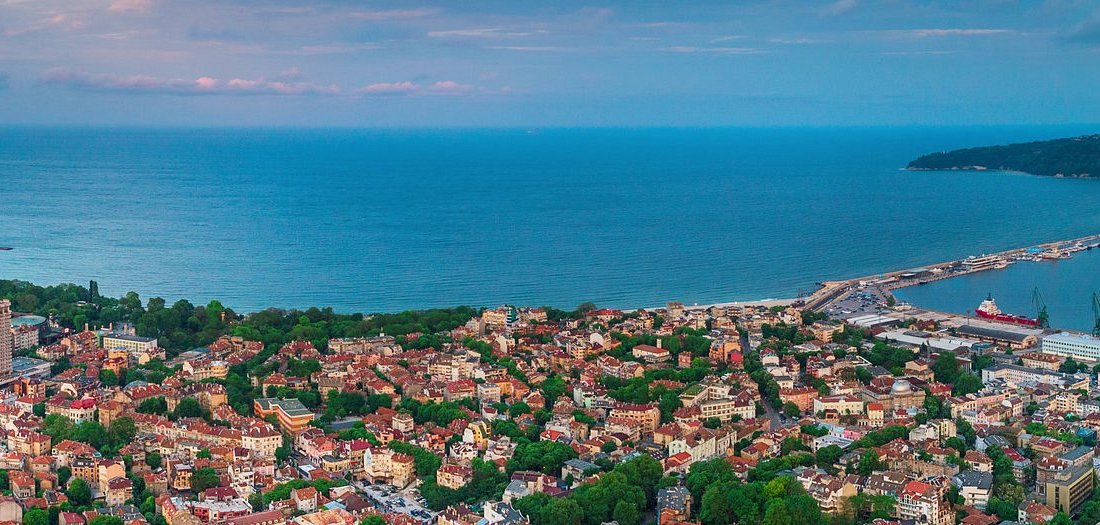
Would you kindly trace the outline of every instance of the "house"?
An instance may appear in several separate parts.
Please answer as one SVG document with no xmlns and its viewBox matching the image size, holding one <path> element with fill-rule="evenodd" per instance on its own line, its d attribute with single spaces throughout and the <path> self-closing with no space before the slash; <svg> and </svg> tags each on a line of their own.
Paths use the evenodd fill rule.
<svg viewBox="0 0 1100 525">
<path fill-rule="evenodd" d="M 473 476 L 473 472 L 471 468 L 467 466 L 456 464 L 445 464 L 438 469 L 436 474 L 437 482 L 440 486 L 457 490 L 471 481 Z"/>
<path fill-rule="evenodd" d="M 291 499 L 294 503 L 298 511 L 309 513 L 315 511 L 318 506 L 318 491 L 313 487 L 305 487 L 307 488 L 298 489 L 291 492 Z"/>
<path fill-rule="evenodd" d="M 684 487 L 678 486 L 659 489 L 657 496 L 657 517 L 658 525 L 662 525 L 672 522 L 688 521 L 691 511 L 692 499 L 690 492 Z"/>
<path fill-rule="evenodd" d="M 992 489 L 993 475 L 989 472 L 973 470 L 967 470 L 958 473 L 952 479 L 952 484 L 959 490 L 959 494 L 963 497 L 965 504 L 984 511 L 988 504 Z"/>
</svg>

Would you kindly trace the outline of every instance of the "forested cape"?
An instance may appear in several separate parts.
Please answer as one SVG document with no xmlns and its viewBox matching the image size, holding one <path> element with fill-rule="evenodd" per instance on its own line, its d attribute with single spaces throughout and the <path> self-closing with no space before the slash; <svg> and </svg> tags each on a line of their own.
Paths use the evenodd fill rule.
<svg viewBox="0 0 1100 525">
<path fill-rule="evenodd" d="M 1090 178 L 1100 177 L 1100 134 L 1068 138 L 1006 145 L 979 147 L 927 154 L 910 162 L 906 169 L 915 170 L 991 170 L 1018 171 L 1036 175 Z"/>
</svg>

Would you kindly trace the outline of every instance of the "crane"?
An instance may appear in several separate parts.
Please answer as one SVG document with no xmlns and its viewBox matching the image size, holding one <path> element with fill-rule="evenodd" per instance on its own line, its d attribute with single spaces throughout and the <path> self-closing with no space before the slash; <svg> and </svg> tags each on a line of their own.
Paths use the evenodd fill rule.
<svg viewBox="0 0 1100 525">
<path fill-rule="evenodd" d="M 1092 308 L 1094 315 L 1094 327 L 1092 332 L 1094 336 L 1100 337 L 1100 295 L 1094 293 L 1092 297 Z"/>
<path fill-rule="evenodd" d="M 1033 289 L 1032 300 L 1033 304 L 1036 310 L 1036 319 L 1040 327 L 1045 328 L 1049 328 L 1049 317 L 1045 303 L 1037 286 Z"/>
</svg>

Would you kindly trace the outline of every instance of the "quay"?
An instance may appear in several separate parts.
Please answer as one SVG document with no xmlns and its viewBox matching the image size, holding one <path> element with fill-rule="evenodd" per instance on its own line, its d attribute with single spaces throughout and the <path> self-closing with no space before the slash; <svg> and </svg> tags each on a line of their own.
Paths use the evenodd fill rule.
<svg viewBox="0 0 1100 525">
<path fill-rule="evenodd" d="M 1100 233 L 1089 236 L 1028 246 L 980 256 L 937 263 L 918 268 L 899 270 L 881 274 L 820 283 L 821 287 L 805 300 L 804 307 L 817 312 L 823 311 L 853 290 L 870 287 L 875 288 L 887 295 L 892 290 L 980 272 L 1001 269 L 1018 262 L 1053 260 L 1071 257 L 1073 253 L 1100 247 Z"/>
</svg>

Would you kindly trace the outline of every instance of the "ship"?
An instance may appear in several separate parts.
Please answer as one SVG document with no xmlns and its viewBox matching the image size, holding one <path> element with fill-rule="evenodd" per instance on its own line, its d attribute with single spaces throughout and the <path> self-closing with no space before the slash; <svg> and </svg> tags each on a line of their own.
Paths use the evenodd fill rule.
<svg viewBox="0 0 1100 525">
<path fill-rule="evenodd" d="M 991 294 L 980 305 L 975 312 L 977 317 L 988 320 L 1014 324 L 1031 327 L 1039 327 L 1041 322 L 1037 319 L 1022 316 L 1004 313 L 997 306 Z"/>
<path fill-rule="evenodd" d="M 997 264 L 1003 262 L 1001 258 L 995 255 L 984 255 L 980 256 L 969 256 L 960 263 L 966 271 L 981 271 L 995 268 Z"/>
</svg>

